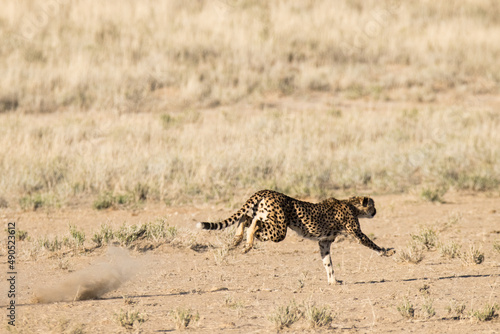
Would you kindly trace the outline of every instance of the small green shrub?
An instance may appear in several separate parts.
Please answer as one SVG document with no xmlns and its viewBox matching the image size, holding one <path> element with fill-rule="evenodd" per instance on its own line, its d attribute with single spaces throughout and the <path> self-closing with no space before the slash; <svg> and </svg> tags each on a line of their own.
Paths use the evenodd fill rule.
<svg viewBox="0 0 500 334">
<path fill-rule="evenodd" d="M 495 241 L 497 242 L 494 242 L 493 246 L 494 250 L 495 250 L 500 253 L 500 241 Z"/>
<path fill-rule="evenodd" d="M 281 330 L 286 327 L 290 327 L 294 323 L 300 319 L 302 315 L 302 312 L 298 306 L 293 302 L 289 305 L 283 306 L 279 306 L 275 312 L 270 315 L 268 319 L 274 323 L 277 330 Z"/>
<path fill-rule="evenodd" d="M 94 233 L 94 237 L 93 235 L 92 240 L 97 246 L 97 247 L 101 247 L 104 244 L 108 244 L 113 238 L 113 232 L 111 228 L 106 224 L 101 224 L 101 228 L 100 231 Z"/>
<path fill-rule="evenodd" d="M 59 204 L 55 197 L 48 194 L 35 194 L 31 195 L 25 196 L 19 199 L 19 204 L 22 210 L 27 211 L 35 211 L 41 208 L 46 207 L 57 207 Z"/>
<path fill-rule="evenodd" d="M 133 329 L 136 324 L 141 324 L 147 321 L 147 317 L 139 312 L 140 311 L 126 311 L 120 310 L 120 312 L 119 313 L 115 313 L 115 318 L 119 325 L 127 329 Z"/>
<path fill-rule="evenodd" d="M 443 187 L 438 187 L 440 188 L 424 188 L 421 193 L 421 197 L 425 200 L 427 201 L 434 202 L 444 203 L 443 197 L 447 191 L 447 188 Z"/>
<path fill-rule="evenodd" d="M 328 307 L 322 306 L 323 307 L 318 307 L 314 305 L 308 305 L 305 310 L 305 317 L 309 323 L 310 327 L 314 328 L 323 327 L 329 327 L 333 320 L 333 316 L 331 311 Z"/>
<path fill-rule="evenodd" d="M 105 193 L 100 195 L 97 200 L 94 201 L 93 206 L 95 209 L 100 210 L 108 209 L 109 208 L 119 206 L 123 206 L 127 205 L 132 202 L 131 201 L 131 196 L 127 194 L 120 194 L 115 196 L 108 192 Z"/>
<path fill-rule="evenodd" d="M 450 305 L 446 307 L 448 314 L 452 315 L 456 318 L 458 319 L 462 319 L 466 317 L 465 314 L 466 305 L 464 304 L 457 304 L 454 300 Z"/>
<path fill-rule="evenodd" d="M 444 244 L 440 244 L 439 248 L 441 253 L 441 256 L 451 258 L 451 259 L 460 257 L 461 253 L 461 248 L 462 246 L 454 241 L 450 242 L 452 243 Z"/>
<path fill-rule="evenodd" d="M 244 306 L 243 302 L 238 300 L 236 300 L 231 296 L 227 295 L 224 301 L 224 306 L 230 308 L 230 309 L 234 309 L 243 308 Z"/>
<path fill-rule="evenodd" d="M 51 240 L 46 237 L 42 237 L 38 239 L 37 239 L 35 248 L 40 249 L 44 249 L 50 252 L 54 252 L 59 250 L 64 246 L 69 246 L 70 243 L 68 238 L 66 237 L 61 241 L 58 240 L 57 236 L 52 240 Z"/>
<path fill-rule="evenodd" d="M 482 308 L 484 309 L 474 311 L 473 309 L 470 314 L 471 318 L 476 319 L 483 322 L 486 321 L 490 321 L 498 317 L 497 309 L 498 310 L 499 309 L 499 305 L 495 303 L 496 304 L 490 305 L 492 304 L 487 304 Z"/>
<path fill-rule="evenodd" d="M 408 247 L 406 249 L 402 249 L 401 251 L 397 253 L 398 255 L 397 259 L 401 262 L 416 264 L 422 261 L 424 257 L 422 247 L 414 242 L 410 242 Z"/>
<path fill-rule="evenodd" d="M 23 241 L 28 238 L 28 241 L 30 238 L 28 236 L 28 232 L 26 231 L 21 230 L 17 230 L 16 233 L 16 237 L 18 241 Z"/>
<path fill-rule="evenodd" d="M 195 322 L 199 320 L 199 313 L 193 314 L 193 311 L 190 309 L 176 308 L 173 313 L 173 316 L 176 326 L 177 329 L 180 330 L 187 328 L 192 322 Z"/>
<path fill-rule="evenodd" d="M 405 297 L 402 304 L 399 306 L 397 306 L 397 309 L 402 316 L 404 318 L 409 319 L 414 318 L 415 314 L 415 310 L 414 307 L 409 300 Z"/>
<path fill-rule="evenodd" d="M 176 121 L 176 119 L 172 116 L 168 114 L 163 114 L 160 116 L 160 120 L 162 125 L 164 129 L 167 129 L 171 127 Z"/>
<path fill-rule="evenodd" d="M 154 222 L 150 222 L 145 225 L 146 232 L 145 233 L 145 237 L 149 240 L 157 241 L 167 239 L 170 241 L 176 237 L 178 233 L 178 229 L 174 226 L 169 226 L 161 219 Z"/>
<path fill-rule="evenodd" d="M 465 252 L 460 255 L 460 257 L 462 261 L 465 265 L 476 265 L 480 264 L 485 261 L 484 260 L 484 253 L 477 249 L 475 245 L 470 245 L 469 249 Z"/>
<path fill-rule="evenodd" d="M 123 245 L 127 246 L 136 240 L 144 238 L 147 230 L 145 223 L 139 226 L 135 225 L 126 226 L 124 223 L 114 234 L 117 240 Z"/>
<path fill-rule="evenodd" d="M 434 249 L 437 245 L 438 241 L 438 238 L 436 233 L 433 229 L 426 227 L 420 229 L 420 233 L 415 235 L 411 234 L 412 239 L 417 242 L 421 244 L 428 250 Z"/>
<path fill-rule="evenodd" d="M 429 318 L 433 317 L 436 313 L 434 308 L 433 305 L 433 299 L 427 297 L 422 305 L 422 309 L 423 317 L 425 318 Z"/>
<path fill-rule="evenodd" d="M 112 196 L 108 193 L 105 194 L 100 196 L 99 197 L 98 199 L 94 201 L 93 206 L 94 208 L 98 210 L 102 210 L 107 209 L 113 206 L 113 200 Z"/>
<path fill-rule="evenodd" d="M 82 231 L 78 231 L 76 227 L 72 225 L 69 225 L 70 234 L 74 241 L 76 246 L 79 247 L 83 246 L 85 239 L 85 233 Z"/>
</svg>

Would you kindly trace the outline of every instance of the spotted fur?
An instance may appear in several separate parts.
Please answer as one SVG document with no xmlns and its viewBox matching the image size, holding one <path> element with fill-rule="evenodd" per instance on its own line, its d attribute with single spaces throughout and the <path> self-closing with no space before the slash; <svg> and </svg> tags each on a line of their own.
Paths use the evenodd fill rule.
<svg viewBox="0 0 500 334">
<path fill-rule="evenodd" d="M 338 200 L 334 198 L 330 198 L 318 203 L 312 203 L 301 201 L 271 190 L 261 190 L 249 198 L 242 208 L 230 217 L 220 223 L 201 222 L 197 224 L 198 228 L 208 230 L 217 230 L 226 228 L 234 224 L 238 224 L 233 246 L 239 245 L 243 239 L 244 229 L 248 226 L 246 245 L 243 252 L 248 252 L 253 246 L 255 237 L 261 241 L 270 241 L 279 242 L 285 239 L 288 227 L 304 238 L 315 240 L 319 242 L 320 252 L 327 275 L 329 284 L 340 283 L 335 278 L 330 253 L 331 244 L 340 233 L 345 232 L 355 237 L 362 244 L 383 256 L 392 256 L 396 251 L 379 247 L 361 231 L 358 218 L 372 218 L 376 213 L 375 205 L 373 199 L 369 197 L 352 197 L 346 200 Z"/>
</svg>

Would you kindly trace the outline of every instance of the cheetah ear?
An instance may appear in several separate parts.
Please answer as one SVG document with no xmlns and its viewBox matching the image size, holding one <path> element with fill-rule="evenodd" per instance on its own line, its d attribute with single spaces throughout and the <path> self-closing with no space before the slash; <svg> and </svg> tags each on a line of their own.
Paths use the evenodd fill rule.
<svg viewBox="0 0 500 334">
<path fill-rule="evenodd" d="M 363 197 L 363 202 L 362 204 L 365 208 L 368 204 L 368 197 Z"/>
</svg>

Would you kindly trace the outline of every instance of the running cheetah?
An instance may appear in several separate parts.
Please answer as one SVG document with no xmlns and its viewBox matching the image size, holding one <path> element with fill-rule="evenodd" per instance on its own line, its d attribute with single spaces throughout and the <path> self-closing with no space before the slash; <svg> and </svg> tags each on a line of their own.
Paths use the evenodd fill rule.
<svg viewBox="0 0 500 334">
<path fill-rule="evenodd" d="M 242 242 L 245 227 L 248 227 L 246 244 L 243 253 L 248 252 L 253 246 L 255 237 L 261 241 L 271 240 L 275 242 L 279 242 L 285 239 L 288 227 L 305 238 L 319 241 L 320 252 L 327 275 L 329 285 L 342 282 L 335 279 L 330 253 L 330 247 L 339 233 L 346 232 L 354 236 L 364 245 L 372 249 L 382 256 L 390 256 L 395 253 L 394 249 L 381 248 L 374 243 L 361 231 L 358 218 L 372 218 L 376 213 L 374 202 L 370 197 L 352 197 L 346 200 L 338 200 L 334 198 L 330 198 L 318 203 L 311 203 L 297 200 L 280 193 L 269 190 L 262 190 L 252 195 L 240 210 L 230 217 L 220 223 L 201 222 L 197 224 L 198 228 L 208 230 L 224 229 L 238 222 L 236 234 L 233 243 L 234 248 Z"/>
</svg>

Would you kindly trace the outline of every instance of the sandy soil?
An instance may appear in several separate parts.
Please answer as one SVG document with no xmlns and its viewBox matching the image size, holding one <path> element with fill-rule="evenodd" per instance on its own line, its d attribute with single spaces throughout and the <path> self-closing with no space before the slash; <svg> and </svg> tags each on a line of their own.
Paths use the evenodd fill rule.
<svg viewBox="0 0 500 334">
<path fill-rule="evenodd" d="M 452 303 L 466 305 L 465 313 L 482 308 L 485 304 L 500 303 L 500 253 L 492 246 L 500 241 L 500 198 L 485 195 L 447 194 L 443 205 L 425 202 L 412 195 L 394 195 L 374 196 L 378 214 L 373 220 L 361 220 L 362 230 L 380 246 L 393 247 L 400 253 L 422 225 L 434 227 L 442 243 L 454 241 L 462 245 L 463 252 L 473 243 L 484 253 L 485 261 L 478 265 L 465 265 L 461 260 L 442 257 L 439 250 L 425 252 L 423 261 L 417 264 L 407 264 L 396 261 L 398 257 L 384 258 L 348 238 L 334 243 L 332 253 L 337 278 L 344 281 L 344 285 L 328 286 L 316 242 L 300 239 L 292 231 L 282 243 L 259 243 L 249 254 L 241 254 L 241 248 L 221 257 L 221 247 L 196 249 L 169 243 L 144 252 L 132 250 L 123 258 L 136 269 L 124 284 L 95 300 L 43 303 L 34 303 L 35 291 L 57 291 L 70 276 L 92 268 L 102 268 L 108 256 L 105 247 L 81 255 L 43 256 L 26 256 L 25 243 L 17 242 L 17 293 L 16 328 L 9 327 L 4 317 L 0 332 L 41 333 L 124 333 L 128 332 L 161 333 L 177 330 L 172 312 L 177 308 L 190 309 L 199 315 L 199 320 L 189 325 L 187 330 L 191 332 L 263 333 L 276 331 L 274 323 L 268 318 L 280 307 L 294 302 L 298 305 L 312 304 L 330 307 L 335 316 L 330 328 L 318 328 L 316 332 L 332 331 L 354 333 L 378 332 L 495 333 L 500 332 L 499 318 L 486 322 L 479 322 L 469 318 L 459 319 L 446 310 Z M 234 211 L 225 206 L 212 206 L 171 208 L 161 204 L 149 204 L 137 211 L 111 210 L 102 212 L 86 208 L 77 208 L 30 212 L 18 212 L 1 208 L 0 214 L 5 230 L 8 222 L 15 221 L 18 229 L 27 231 L 31 237 L 67 234 L 69 222 L 88 233 L 97 230 L 103 222 L 115 227 L 125 224 L 145 223 L 161 217 L 171 225 L 179 227 L 180 235 L 192 232 L 200 239 L 214 242 L 221 238 L 221 232 L 196 231 L 195 222 L 202 220 L 217 220 L 228 216 Z M 148 320 L 132 329 L 121 327 L 115 315 L 126 311 L 138 311 Z M 405 297 L 415 306 L 415 319 L 403 319 L 397 307 L 402 305 Z M 283 331 L 294 332 L 313 331 L 304 317 Z M 6 249 L 0 249 L 1 281 L 6 282 L 7 262 Z M 0 304 L 6 314 L 7 285 L 2 282 Z M 435 316 L 426 318 L 423 306 L 430 299 L 435 310 Z"/>
</svg>

